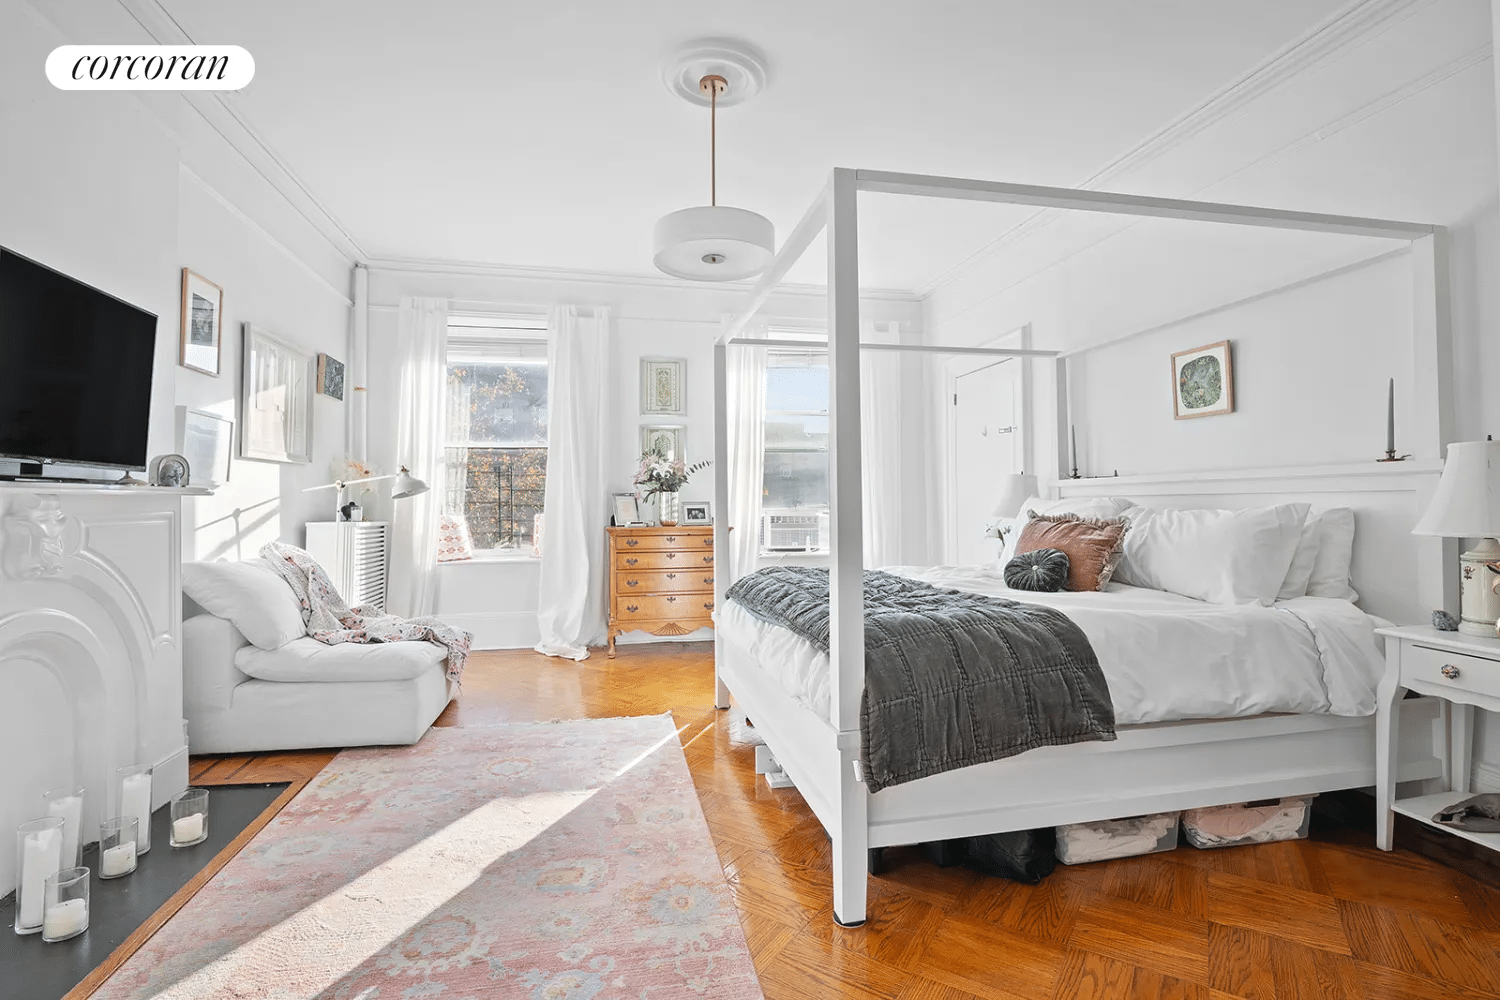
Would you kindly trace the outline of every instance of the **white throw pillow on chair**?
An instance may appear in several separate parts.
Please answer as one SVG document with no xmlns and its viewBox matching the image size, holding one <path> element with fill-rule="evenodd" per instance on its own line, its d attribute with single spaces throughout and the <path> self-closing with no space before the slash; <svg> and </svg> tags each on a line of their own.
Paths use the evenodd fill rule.
<svg viewBox="0 0 1500 1000">
<path fill-rule="evenodd" d="M 261 558 L 240 562 L 188 562 L 183 564 L 182 585 L 185 594 L 212 615 L 230 620 L 249 642 L 263 649 L 276 649 L 307 634 L 300 605 L 290 586 Z"/>
</svg>

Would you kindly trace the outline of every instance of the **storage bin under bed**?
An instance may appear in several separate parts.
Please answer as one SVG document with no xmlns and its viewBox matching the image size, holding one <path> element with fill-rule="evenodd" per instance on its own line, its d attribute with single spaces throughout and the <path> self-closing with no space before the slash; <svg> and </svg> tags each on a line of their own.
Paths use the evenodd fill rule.
<svg viewBox="0 0 1500 1000">
<path fill-rule="evenodd" d="M 1076 864 L 1142 855 L 1173 850 L 1178 842 L 1179 813 L 1171 812 L 1118 819 L 1061 825 L 1056 828 L 1056 857 L 1064 864 Z"/>
<path fill-rule="evenodd" d="M 1187 810 L 1182 813 L 1181 825 L 1188 842 L 1199 848 L 1211 848 L 1302 839 L 1308 836 L 1314 795 L 1261 800 L 1237 804 Z"/>
</svg>

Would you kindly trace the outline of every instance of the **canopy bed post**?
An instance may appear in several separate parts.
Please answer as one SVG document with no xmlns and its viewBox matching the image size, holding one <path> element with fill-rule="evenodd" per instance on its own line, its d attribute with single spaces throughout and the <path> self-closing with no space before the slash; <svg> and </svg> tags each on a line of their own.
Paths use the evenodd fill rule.
<svg viewBox="0 0 1500 1000">
<path fill-rule="evenodd" d="M 834 169 L 826 194 L 829 316 L 829 451 L 830 495 L 831 715 L 838 737 L 840 760 L 839 796 L 833 846 L 835 920 L 843 926 L 857 926 L 865 921 L 867 870 L 867 791 L 857 779 L 860 710 L 865 668 L 861 469 L 860 336 L 857 243 L 857 190 L 854 170 Z"/>
<path fill-rule="evenodd" d="M 729 488 L 727 389 L 727 345 L 721 340 L 714 345 L 714 501 L 715 516 L 713 533 L 715 557 L 714 586 L 714 608 L 718 609 L 724 606 L 728 586 L 730 533 Z M 720 672 L 722 660 L 719 636 L 715 630 L 715 708 L 726 709 L 730 706 L 730 694 Z M 744 530 L 753 530 L 753 526 L 746 526 Z"/>
<path fill-rule="evenodd" d="M 1054 361 L 1055 405 L 1055 423 L 1054 440 L 1057 464 L 1056 481 L 1060 482 L 1070 476 L 1070 446 L 1071 436 L 1069 432 L 1070 421 L 1068 373 L 1067 360 L 1059 355 Z"/>
<path fill-rule="evenodd" d="M 1417 459 L 1443 460 L 1446 446 L 1453 438 L 1453 364 L 1446 229 L 1434 227 L 1433 233 L 1411 241 L 1411 269 L 1413 284 L 1413 382 L 1412 405 L 1414 439 L 1412 449 Z M 1445 568 L 1456 563 L 1460 548 L 1458 539 L 1423 537 L 1415 539 L 1419 550 L 1417 590 L 1427 606 L 1457 613 L 1459 606 L 1459 579 Z M 1434 485 L 1418 497 L 1419 510 L 1427 508 Z"/>
</svg>

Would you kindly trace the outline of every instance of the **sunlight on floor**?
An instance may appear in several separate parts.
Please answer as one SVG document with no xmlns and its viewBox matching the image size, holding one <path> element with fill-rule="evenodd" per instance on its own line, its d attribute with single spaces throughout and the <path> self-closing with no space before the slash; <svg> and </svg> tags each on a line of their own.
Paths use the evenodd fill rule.
<svg viewBox="0 0 1500 1000">
<path fill-rule="evenodd" d="M 520 849 L 596 794 L 598 788 L 493 800 L 360 876 L 337 892 L 296 913 L 183 980 L 154 995 L 155 1000 L 190 1000 L 207 996 L 235 996 L 269 988 L 271 996 L 290 985 L 282 979 L 287 970 L 297 970 L 297 996 L 313 996 L 330 987 L 476 881 L 487 868 L 506 855 Z"/>
</svg>

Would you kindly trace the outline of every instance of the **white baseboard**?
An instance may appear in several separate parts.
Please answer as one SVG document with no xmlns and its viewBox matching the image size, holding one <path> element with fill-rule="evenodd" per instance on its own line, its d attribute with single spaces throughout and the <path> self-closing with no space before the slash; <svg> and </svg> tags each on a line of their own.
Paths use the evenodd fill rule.
<svg viewBox="0 0 1500 1000">
<path fill-rule="evenodd" d="M 439 613 L 442 620 L 452 626 L 473 633 L 472 648 L 476 650 L 515 649 L 530 649 L 541 639 L 535 611 L 505 613 L 475 613 L 465 614 Z"/>
</svg>

